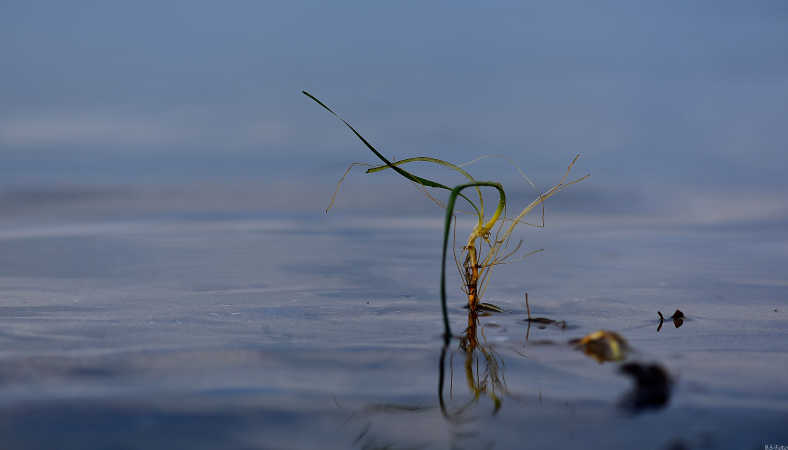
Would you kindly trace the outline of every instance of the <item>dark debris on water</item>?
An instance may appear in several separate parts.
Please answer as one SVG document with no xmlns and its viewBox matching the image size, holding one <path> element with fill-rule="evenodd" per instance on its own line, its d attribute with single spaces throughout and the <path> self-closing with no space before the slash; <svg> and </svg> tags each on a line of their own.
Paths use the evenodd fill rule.
<svg viewBox="0 0 788 450">
<path fill-rule="evenodd" d="M 623 396 L 618 406 L 634 414 L 648 409 L 661 409 L 667 405 L 670 398 L 673 382 L 670 376 L 662 366 L 656 363 L 648 364 L 634 362 L 623 364 L 618 371 L 632 378 L 635 384 L 633 389 Z"/>
<path fill-rule="evenodd" d="M 681 327 L 684 323 L 685 315 L 680 309 L 676 309 L 673 315 L 669 317 L 673 322 L 675 328 Z M 662 326 L 665 319 L 661 312 L 658 310 L 659 322 L 657 332 L 661 331 Z"/>
</svg>

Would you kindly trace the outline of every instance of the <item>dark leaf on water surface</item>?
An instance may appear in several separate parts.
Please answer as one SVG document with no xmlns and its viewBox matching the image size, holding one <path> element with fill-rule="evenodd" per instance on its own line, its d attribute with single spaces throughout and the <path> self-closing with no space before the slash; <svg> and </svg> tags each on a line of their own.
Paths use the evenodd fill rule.
<svg viewBox="0 0 788 450">
<path fill-rule="evenodd" d="M 684 323 L 685 314 L 680 310 L 676 309 L 674 313 L 670 318 L 673 322 L 675 328 L 680 328 Z M 658 310 L 659 322 L 657 332 L 661 331 L 662 326 L 665 319 L 661 312 Z"/>
</svg>

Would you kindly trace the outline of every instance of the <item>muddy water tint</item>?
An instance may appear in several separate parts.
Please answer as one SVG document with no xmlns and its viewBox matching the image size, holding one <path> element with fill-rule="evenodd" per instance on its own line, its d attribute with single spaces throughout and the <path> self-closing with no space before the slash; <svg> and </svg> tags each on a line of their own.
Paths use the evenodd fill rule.
<svg viewBox="0 0 788 450">
<path fill-rule="evenodd" d="M 441 220 L 373 220 L 337 216 L 208 218 L 4 225 L 0 231 L 0 431 L 4 448 L 180 448 L 761 448 L 766 444 L 788 444 L 785 421 L 788 416 L 788 288 L 782 268 L 788 263 L 788 234 L 774 229 L 755 232 L 691 227 L 621 228 L 566 224 L 524 232 L 526 249 L 545 248 L 545 252 L 495 271 L 485 300 L 505 308 L 505 313 L 467 314 L 457 275 L 449 280 L 449 314 L 456 336 L 444 346 L 438 294 Z M 569 343 L 607 329 L 625 341 L 628 351 L 619 358 L 597 358 Z M 679 309 L 684 316 L 680 327 L 666 315 L 661 328 L 658 313 Z M 529 291 L 531 314 L 554 322 L 528 321 L 522 294 Z"/>
</svg>

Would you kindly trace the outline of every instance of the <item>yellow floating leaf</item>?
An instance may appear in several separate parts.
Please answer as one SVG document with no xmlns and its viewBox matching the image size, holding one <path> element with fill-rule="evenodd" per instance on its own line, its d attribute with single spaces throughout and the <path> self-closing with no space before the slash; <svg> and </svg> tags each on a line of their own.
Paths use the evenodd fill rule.
<svg viewBox="0 0 788 450">
<path fill-rule="evenodd" d="M 600 363 L 611 361 L 619 361 L 625 359 L 629 349 L 627 342 L 617 333 L 605 330 L 598 330 L 587 335 L 581 338 L 569 342 L 582 350 L 587 355 L 595 359 Z"/>
</svg>

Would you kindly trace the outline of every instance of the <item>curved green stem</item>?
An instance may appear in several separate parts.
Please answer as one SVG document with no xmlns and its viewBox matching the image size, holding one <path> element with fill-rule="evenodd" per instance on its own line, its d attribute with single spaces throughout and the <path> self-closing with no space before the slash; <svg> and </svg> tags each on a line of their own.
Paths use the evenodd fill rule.
<svg viewBox="0 0 788 450">
<path fill-rule="evenodd" d="M 506 206 L 505 199 L 505 194 L 503 191 L 502 186 L 499 190 L 501 195 L 499 201 L 498 205 L 493 215 L 490 219 L 486 224 L 482 225 L 479 231 L 479 236 L 487 235 L 504 212 Z M 498 184 L 500 187 L 500 183 L 495 183 Z"/>
<path fill-rule="evenodd" d="M 412 157 L 393 162 L 394 167 L 404 164 L 414 162 L 428 162 L 444 166 L 456 171 L 461 174 L 471 182 L 477 181 L 465 170 L 454 164 L 437 158 L 420 156 L 422 157 Z M 476 189 L 479 199 L 479 208 L 477 208 L 471 201 L 466 198 L 474 209 L 476 210 L 480 223 L 483 221 L 484 213 L 484 203 L 482 193 L 477 185 Z M 367 169 L 366 173 L 372 173 L 382 171 L 388 169 L 389 165 L 382 165 Z M 465 198 L 464 194 L 459 196 Z"/>
<path fill-rule="evenodd" d="M 491 221 L 496 220 L 500 215 L 505 207 L 506 196 L 501 184 L 496 182 L 472 182 L 454 187 L 451 191 L 447 204 L 444 228 L 444 236 L 442 257 L 441 280 L 441 294 L 442 310 L 444 325 L 444 338 L 447 339 L 451 336 L 451 332 L 448 317 L 446 294 L 446 257 L 454 207 L 457 197 L 462 190 L 471 187 L 495 187 L 499 192 L 499 205 Z M 475 239 L 474 235 L 480 231 L 477 228 L 472 234 L 472 239 Z M 480 228 L 482 229 L 486 228 L 486 225 Z"/>
</svg>

